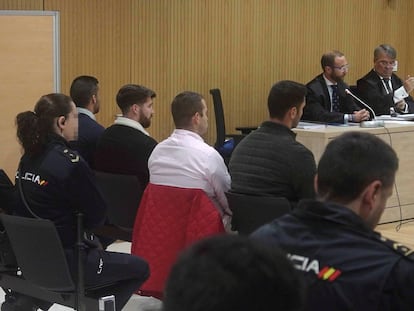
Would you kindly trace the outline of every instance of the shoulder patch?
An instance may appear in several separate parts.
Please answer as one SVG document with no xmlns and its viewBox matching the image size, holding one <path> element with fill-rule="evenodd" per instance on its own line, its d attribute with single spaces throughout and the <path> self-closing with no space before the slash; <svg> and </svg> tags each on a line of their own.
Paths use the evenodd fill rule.
<svg viewBox="0 0 414 311">
<path fill-rule="evenodd" d="M 66 148 L 67 149 L 63 149 L 63 154 L 73 163 L 79 162 L 80 158 L 79 155 L 78 155 L 74 152 L 73 151 Z"/>
<path fill-rule="evenodd" d="M 380 239 L 381 241 L 398 253 L 413 260 L 414 260 L 414 250 L 413 250 L 406 246 L 398 242 L 388 239 L 383 236 L 381 236 Z"/>
</svg>

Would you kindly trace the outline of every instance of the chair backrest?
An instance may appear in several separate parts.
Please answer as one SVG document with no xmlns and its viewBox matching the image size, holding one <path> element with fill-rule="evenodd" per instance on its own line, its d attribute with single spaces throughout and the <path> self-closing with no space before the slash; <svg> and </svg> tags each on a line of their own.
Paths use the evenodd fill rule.
<svg viewBox="0 0 414 311">
<path fill-rule="evenodd" d="M 226 133 L 225 122 L 224 113 L 221 95 L 220 89 L 216 88 L 209 91 L 212 96 L 213 101 L 214 111 L 216 123 L 216 131 L 217 135 L 215 145 L 215 149 L 219 148 L 223 146 L 226 138 Z"/>
<path fill-rule="evenodd" d="M 54 224 L 50 220 L 29 218 L 7 215 L 3 214 L 0 217 L 8 236 L 19 266 L 25 279 L 36 285 L 50 290 L 66 292 L 76 290 L 71 276 L 62 244 Z"/>
<path fill-rule="evenodd" d="M 226 194 L 229 206 L 233 213 L 232 221 L 233 229 L 237 230 L 239 234 L 248 235 L 261 226 L 287 213 L 291 210 L 291 204 L 286 198 L 282 197 L 261 196 L 257 196 L 227 192 Z"/>
<path fill-rule="evenodd" d="M 14 206 L 13 206 L 15 199 L 15 189 L 14 185 L 7 175 L 3 169 L 0 169 L 0 197 L 1 201 L 0 210 L 5 211 L 8 213 L 12 213 Z"/>
<path fill-rule="evenodd" d="M 98 186 L 101 191 L 103 196 L 107 203 L 108 207 L 108 218 L 110 223 L 123 228 L 132 229 L 139 204 L 142 196 L 143 190 L 136 175 L 127 175 L 110 173 L 98 171 L 95 171 L 96 181 Z"/>
<path fill-rule="evenodd" d="M 220 213 L 203 190 L 157 185 L 149 183 L 145 190 L 135 222 L 131 250 L 132 254 L 145 258 L 149 263 L 151 274 L 149 278 L 140 288 L 140 293 L 145 296 L 150 295 L 161 299 L 165 283 L 172 265 L 176 260 L 179 253 L 194 242 L 208 236 L 225 232 Z"/>
</svg>

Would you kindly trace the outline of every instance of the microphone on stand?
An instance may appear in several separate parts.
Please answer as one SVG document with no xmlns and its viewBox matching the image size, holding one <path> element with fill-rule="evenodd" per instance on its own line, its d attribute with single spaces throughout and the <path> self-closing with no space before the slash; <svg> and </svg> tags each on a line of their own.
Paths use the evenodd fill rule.
<svg viewBox="0 0 414 311">
<path fill-rule="evenodd" d="M 364 106 L 366 108 L 369 110 L 373 117 L 373 120 L 369 121 L 364 121 L 360 122 L 360 127 L 372 128 L 379 127 L 384 127 L 384 121 L 382 120 L 378 120 L 376 119 L 376 115 L 372 108 L 364 102 L 358 97 L 352 93 L 349 89 L 345 89 L 345 93 L 351 96 Z"/>
</svg>

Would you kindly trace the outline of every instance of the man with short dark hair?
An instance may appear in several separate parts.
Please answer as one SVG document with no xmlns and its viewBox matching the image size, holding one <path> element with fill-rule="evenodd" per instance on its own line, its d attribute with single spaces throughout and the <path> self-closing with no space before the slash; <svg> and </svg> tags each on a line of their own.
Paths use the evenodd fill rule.
<svg viewBox="0 0 414 311">
<path fill-rule="evenodd" d="M 127 84 L 120 89 L 116 97 L 116 101 L 123 114 L 117 117 L 113 125 L 106 129 L 98 142 L 95 160 L 95 166 L 97 170 L 107 172 L 120 174 L 137 175 L 143 189 L 147 184 L 149 179 L 148 166 L 148 159 L 157 142 L 153 139 L 145 129 L 151 125 L 151 119 L 154 112 L 153 105 L 153 99 L 156 95 L 155 92 L 143 86 L 132 84 Z"/>
<path fill-rule="evenodd" d="M 303 283 L 283 252 L 276 248 L 265 247 L 260 243 L 254 242 L 245 237 L 234 235 L 223 235 L 202 240 L 183 252 L 174 266 L 167 282 L 163 304 L 163 311 L 226 311 L 230 310 L 245 311 L 267 311 L 271 310 L 296 311 L 302 310 L 303 304 Z"/>
<path fill-rule="evenodd" d="M 225 195 L 225 193 L 230 187 L 230 178 L 223 159 L 215 149 L 204 142 L 202 136 L 206 134 L 208 127 L 207 107 L 204 99 L 200 94 L 193 92 L 187 91 L 179 94 L 175 97 L 171 105 L 171 111 L 176 128 L 169 138 L 159 143 L 154 149 L 149 159 L 148 164 L 150 175 L 150 182 L 153 184 L 186 188 L 195 188 L 202 189 L 214 203 L 222 216 L 224 225 L 228 226 L 231 215 Z"/>
<path fill-rule="evenodd" d="M 345 93 L 345 89 L 349 88 L 344 79 L 349 69 L 349 65 L 343 53 L 335 50 L 323 54 L 321 58 L 321 65 L 323 72 L 312 80 L 307 84 L 308 91 L 306 99 L 307 103 L 302 118 L 303 120 L 316 121 L 328 123 L 338 123 L 359 122 L 370 119 L 370 115 L 368 111 L 359 107 L 351 96 Z"/>
<path fill-rule="evenodd" d="M 97 143 L 105 128 L 97 122 L 95 116 L 100 111 L 99 82 L 95 77 L 83 75 L 76 78 L 73 81 L 70 88 L 70 95 L 77 108 L 79 121 L 78 136 L 78 140 L 70 142 L 71 146 L 86 160 L 91 168 L 94 168 L 93 161 Z"/>
<path fill-rule="evenodd" d="M 229 165 L 230 174 L 232 179 L 231 191 L 237 193 L 262 196 L 286 197 L 294 206 L 300 199 L 314 197 L 313 179 L 316 171 L 316 166 L 313 155 L 308 149 L 295 140 L 296 135 L 291 129 L 297 126 L 305 106 L 306 87 L 296 82 L 290 81 L 280 81 L 271 88 L 268 98 L 269 121 L 265 121 L 259 128 L 244 138 L 237 146 L 233 152 Z"/>
<path fill-rule="evenodd" d="M 414 289 L 414 256 L 412 251 L 396 242 L 388 240 L 374 230 L 386 206 L 387 199 L 391 196 L 398 167 L 398 159 L 394 150 L 380 138 L 365 132 L 348 132 L 336 138 L 329 143 L 319 162 L 315 183 L 317 190 L 318 200 L 304 200 L 289 214 L 275 220 L 271 223 L 263 226 L 252 234 L 252 238 L 285 250 L 296 268 L 303 272 L 308 293 L 305 310 L 313 311 L 336 310 L 364 311 L 369 310 L 411 310 L 414 305 L 414 297 L 412 293 Z"/>
<path fill-rule="evenodd" d="M 402 81 L 397 75 L 393 73 L 396 63 L 397 52 L 393 47 L 387 44 L 381 44 L 374 49 L 374 68 L 366 75 L 357 81 L 358 94 L 374 111 L 378 115 L 389 115 L 395 113 L 414 113 L 414 102 L 412 98 L 409 94 L 414 88 L 414 77 L 408 76 L 406 80 Z"/>
</svg>

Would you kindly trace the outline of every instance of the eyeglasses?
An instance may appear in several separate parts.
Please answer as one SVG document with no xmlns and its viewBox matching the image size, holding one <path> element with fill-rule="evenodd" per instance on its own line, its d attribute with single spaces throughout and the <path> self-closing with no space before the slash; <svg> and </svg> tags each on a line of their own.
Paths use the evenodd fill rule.
<svg viewBox="0 0 414 311">
<path fill-rule="evenodd" d="M 377 61 L 379 64 L 385 67 L 386 66 L 390 66 L 394 67 L 396 63 L 396 61 L 395 60 L 391 61 L 390 61 L 380 60 L 382 61 Z"/>
<path fill-rule="evenodd" d="M 347 71 L 349 70 L 349 66 L 351 65 L 347 64 L 339 67 L 337 66 L 331 66 L 331 68 L 337 69 L 341 71 Z"/>
</svg>

